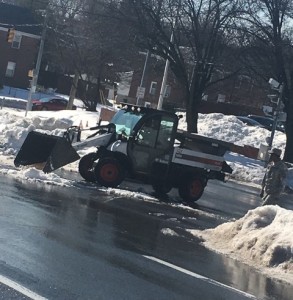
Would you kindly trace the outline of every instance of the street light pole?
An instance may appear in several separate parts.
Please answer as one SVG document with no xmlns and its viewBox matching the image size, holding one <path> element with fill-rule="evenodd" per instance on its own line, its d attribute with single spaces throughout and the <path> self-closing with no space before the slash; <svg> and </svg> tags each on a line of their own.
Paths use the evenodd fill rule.
<svg viewBox="0 0 293 300">
<path fill-rule="evenodd" d="M 27 116 L 27 112 L 31 110 L 32 103 L 31 102 L 32 98 L 32 94 L 35 93 L 37 84 L 40 67 L 43 53 L 45 38 L 47 29 L 48 11 L 48 5 L 46 10 L 45 17 L 45 18 L 43 26 L 42 34 L 38 53 L 36 65 L 34 70 L 33 71 L 33 75 L 31 83 L 31 87 L 29 92 L 28 97 L 25 116 Z"/>
</svg>

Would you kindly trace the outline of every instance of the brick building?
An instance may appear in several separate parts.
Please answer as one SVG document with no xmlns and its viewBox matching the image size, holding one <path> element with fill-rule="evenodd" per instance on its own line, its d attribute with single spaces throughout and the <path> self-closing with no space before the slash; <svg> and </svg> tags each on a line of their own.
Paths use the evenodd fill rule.
<svg viewBox="0 0 293 300">
<path fill-rule="evenodd" d="M 38 24 L 30 11 L 26 8 L 8 4 L 0 3 L 0 81 L 0 85 L 6 85 L 21 88 L 28 88 L 30 84 L 30 77 L 28 76 L 29 70 L 33 69 L 35 65 L 40 39 L 41 26 L 37 26 Z M 12 43 L 7 43 L 7 34 L 9 28 L 15 28 L 15 34 Z"/>
<path fill-rule="evenodd" d="M 267 96 L 269 90 L 254 83 L 253 79 L 247 76 L 239 75 L 235 76 L 211 86 L 206 90 L 203 100 L 200 106 L 200 112 L 206 113 L 215 112 L 220 112 L 226 114 L 237 114 L 241 115 L 254 114 L 263 114 L 262 109 L 263 105 L 269 104 L 269 100 Z M 161 59 L 151 59 L 145 73 L 143 86 L 145 87 L 144 97 L 138 100 L 139 104 L 150 106 L 156 108 L 158 103 L 164 70 L 165 62 Z M 166 109 L 172 107 L 185 109 L 184 92 L 184 88 L 180 86 L 173 73 L 169 70 L 163 105 Z M 134 70 L 130 86 L 128 97 L 123 97 L 123 100 L 126 100 L 130 103 L 137 103 L 137 91 L 140 84 L 143 71 L 142 67 Z M 143 66 L 143 59 L 140 64 Z"/>
<path fill-rule="evenodd" d="M 155 108 L 157 105 L 161 90 L 162 81 L 164 72 L 165 62 L 163 59 L 153 58 L 151 57 L 148 62 L 148 66 L 145 70 L 143 84 L 144 89 L 145 87 L 144 97 L 137 100 L 137 90 L 141 83 L 142 76 L 143 70 L 139 67 L 133 71 L 133 74 L 129 91 L 128 97 L 124 97 L 131 103 L 135 103 L 138 101 L 139 104 L 150 106 Z M 185 103 L 181 100 L 184 99 L 184 90 L 179 84 L 172 72 L 171 71 L 168 73 L 168 77 L 166 87 L 164 94 L 164 106 L 182 107 Z M 141 55 L 140 65 L 143 66 L 145 62 L 144 60 L 145 56 Z M 137 67 L 139 65 L 137 62 Z"/>
</svg>

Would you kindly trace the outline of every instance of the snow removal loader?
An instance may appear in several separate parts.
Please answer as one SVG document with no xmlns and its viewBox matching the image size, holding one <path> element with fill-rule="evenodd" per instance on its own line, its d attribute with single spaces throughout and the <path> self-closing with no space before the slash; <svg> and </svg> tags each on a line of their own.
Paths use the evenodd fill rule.
<svg viewBox="0 0 293 300">
<path fill-rule="evenodd" d="M 14 161 L 16 166 L 38 164 L 44 172 L 48 173 L 79 159 L 79 173 L 86 181 L 95 182 L 106 187 L 116 187 L 126 178 L 133 178 L 140 182 L 150 184 L 157 193 L 166 194 L 173 188 L 177 188 L 180 196 L 185 202 L 193 202 L 198 200 L 203 193 L 209 179 L 214 179 L 224 181 L 226 173 L 232 173 L 232 169 L 228 166 L 223 157 L 226 151 L 230 151 L 233 144 L 178 130 L 178 122 L 180 117 L 173 113 L 149 108 L 125 104 L 113 117 L 109 124 L 92 128 L 95 132 L 82 142 L 78 137 L 81 129 L 77 126 L 68 128 L 63 137 L 49 135 L 34 131 L 29 133 Z M 95 146 L 97 150 L 80 158 L 77 151 L 90 146 Z"/>
</svg>

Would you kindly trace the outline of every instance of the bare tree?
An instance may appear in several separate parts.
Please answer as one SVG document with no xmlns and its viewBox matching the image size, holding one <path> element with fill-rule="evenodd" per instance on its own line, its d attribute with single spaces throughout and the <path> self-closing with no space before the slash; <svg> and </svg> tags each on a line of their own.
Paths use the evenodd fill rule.
<svg viewBox="0 0 293 300">
<path fill-rule="evenodd" d="M 239 6 L 239 1 L 235 0 L 203 0 L 199 1 L 187 0 L 155 0 L 151 1 L 147 0 L 138 1 L 134 0 L 125 0 L 119 3 L 120 12 L 124 13 L 125 18 L 132 27 L 136 29 L 136 43 L 141 47 L 147 47 L 151 52 L 169 60 L 171 69 L 182 86 L 185 91 L 186 96 L 184 100 L 186 105 L 188 132 L 197 132 L 198 109 L 204 92 L 211 81 L 211 77 L 217 68 L 222 67 L 222 61 L 226 47 L 230 40 L 227 33 L 231 33 L 231 26 L 235 21 Z"/>
<path fill-rule="evenodd" d="M 246 10 L 242 22 L 242 28 L 247 34 L 250 44 L 250 51 L 249 56 L 254 67 L 257 61 L 258 71 L 267 82 L 271 76 L 284 85 L 283 101 L 285 106 L 284 110 L 287 114 L 286 129 L 286 135 L 287 139 L 284 158 L 287 162 L 293 162 L 293 62 L 293 51 L 292 44 L 293 40 L 292 29 L 293 4 L 291 0 L 260 0 L 256 1 L 246 1 Z"/>
<path fill-rule="evenodd" d="M 122 33 L 121 26 L 112 16 L 106 0 L 57 0 L 51 0 L 51 6 L 50 31 L 47 39 L 50 44 L 47 54 L 50 56 L 51 65 L 56 69 L 61 69 L 61 73 L 66 73 L 75 74 L 75 80 L 73 80 L 73 85 L 77 84 L 77 75 L 81 82 L 80 96 L 88 110 L 95 111 L 97 103 L 101 102 L 100 97 L 100 89 L 105 80 L 115 81 L 115 70 L 126 62 L 122 59 L 118 49 L 123 49 L 126 43 Z M 72 90 L 77 89 L 74 85 Z"/>
</svg>

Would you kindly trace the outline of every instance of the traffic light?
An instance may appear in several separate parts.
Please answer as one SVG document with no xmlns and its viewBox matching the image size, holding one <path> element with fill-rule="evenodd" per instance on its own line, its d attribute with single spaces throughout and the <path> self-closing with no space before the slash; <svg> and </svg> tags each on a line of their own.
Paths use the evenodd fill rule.
<svg viewBox="0 0 293 300">
<path fill-rule="evenodd" d="M 15 33 L 15 29 L 13 28 L 9 28 L 7 34 L 7 42 L 12 43 L 14 38 Z"/>
</svg>

